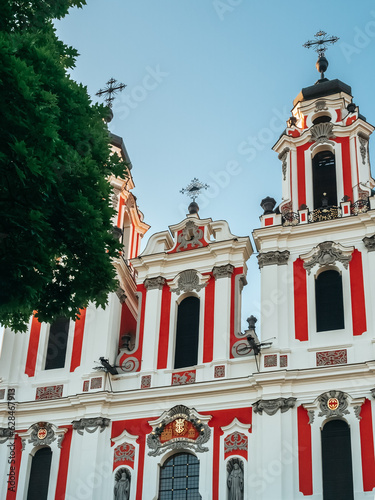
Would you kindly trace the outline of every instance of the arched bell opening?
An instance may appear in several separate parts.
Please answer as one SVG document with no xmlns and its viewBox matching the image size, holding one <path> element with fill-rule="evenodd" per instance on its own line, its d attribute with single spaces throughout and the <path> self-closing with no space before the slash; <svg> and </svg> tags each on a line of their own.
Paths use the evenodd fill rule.
<svg viewBox="0 0 375 500">
<path fill-rule="evenodd" d="M 314 209 L 328 208 L 329 207 L 337 206 L 337 190 L 336 167 L 335 156 L 333 152 L 327 149 L 316 153 L 312 160 L 313 186 L 313 197 Z"/>
<path fill-rule="evenodd" d="M 200 299 L 194 296 L 186 296 L 178 305 L 177 322 L 176 335 L 174 369 L 195 366 L 198 360 L 199 330 Z"/>
<path fill-rule="evenodd" d="M 317 332 L 326 331 L 344 329 L 344 314 L 343 297 L 342 276 L 336 269 L 330 268 L 318 274 L 315 279 L 315 293 Z"/>
</svg>

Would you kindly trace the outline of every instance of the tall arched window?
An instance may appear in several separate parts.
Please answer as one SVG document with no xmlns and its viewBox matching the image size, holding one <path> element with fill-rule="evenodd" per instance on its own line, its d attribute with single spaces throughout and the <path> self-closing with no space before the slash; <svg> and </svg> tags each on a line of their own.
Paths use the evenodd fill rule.
<svg viewBox="0 0 375 500">
<path fill-rule="evenodd" d="M 60 318 L 50 325 L 48 343 L 45 367 L 46 370 L 60 368 L 64 368 L 65 364 L 66 353 L 70 320 L 67 318 Z"/>
<path fill-rule="evenodd" d="M 316 315 L 317 331 L 326 331 L 340 329 L 344 329 L 344 314 L 343 301 L 342 278 L 339 272 L 335 270 L 328 270 L 319 274 L 316 279 L 315 284 Z"/>
<path fill-rule="evenodd" d="M 314 209 L 318 209 L 324 206 L 337 206 L 337 187 L 336 176 L 335 155 L 330 151 L 321 151 L 316 154 L 312 160 L 313 184 Z"/>
<path fill-rule="evenodd" d="M 189 453 L 182 453 L 171 456 L 161 468 L 160 473 L 159 493 L 158 500 L 199 500 L 202 498 L 199 492 L 199 460 L 193 455 Z"/>
<path fill-rule="evenodd" d="M 27 500 L 47 500 L 52 454 L 50 447 L 45 447 L 38 450 L 33 457 L 31 466 L 27 497 Z"/>
<path fill-rule="evenodd" d="M 354 500 L 353 489 L 352 460 L 351 453 L 350 429 L 347 423 L 341 420 L 331 420 L 324 425 L 321 435 L 322 445 L 323 492 L 323 500 Z"/>
<path fill-rule="evenodd" d="M 175 355 L 174 368 L 180 368 L 193 366 L 197 364 L 198 354 L 199 328 L 199 318 L 200 302 L 197 297 L 190 296 L 181 301 L 178 308 Z"/>
</svg>

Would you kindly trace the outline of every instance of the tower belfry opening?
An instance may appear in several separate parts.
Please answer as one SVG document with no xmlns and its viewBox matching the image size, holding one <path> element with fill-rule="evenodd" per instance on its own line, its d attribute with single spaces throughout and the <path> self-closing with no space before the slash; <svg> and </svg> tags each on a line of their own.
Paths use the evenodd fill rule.
<svg viewBox="0 0 375 500">
<path fill-rule="evenodd" d="M 335 155 L 330 151 L 321 151 L 316 154 L 312 160 L 313 180 L 313 195 L 314 209 L 325 207 L 337 206 L 337 191 L 336 170 Z"/>
</svg>

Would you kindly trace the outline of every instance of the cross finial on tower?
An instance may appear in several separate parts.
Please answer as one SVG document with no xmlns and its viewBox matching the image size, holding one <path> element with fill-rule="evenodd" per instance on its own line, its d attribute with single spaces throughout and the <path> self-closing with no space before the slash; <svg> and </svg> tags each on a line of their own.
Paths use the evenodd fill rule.
<svg viewBox="0 0 375 500">
<path fill-rule="evenodd" d="M 202 189 L 206 189 L 210 186 L 208 184 L 204 184 L 200 182 L 197 178 L 194 178 L 187 187 L 180 190 L 180 193 L 185 194 L 185 193 L 192 199 L 192 203 L 189 206 L 189 214 L 198 213 L 199 208 L 198 205 L 195 201 L 196 199 L 199 195 Z"/>
<path fill-rule="evenodd" d="M 327 45 L 336 43 L 340 39 L 335 36 L 328 36 L 327 33 L 321 30 L 315 34 L 315 39 L 307 41 L 302 47 L 309 48 L 313 48 L 318 54 L 318 60 L 316 64 L 317 69 L 321 74 L 321 79 L 324 80 L 324 73 L 328 67 L 328 61 L 325 57 L 325 52 L 328 48 Z"/>
<path fill-rule="evenodd" d="M 109 108 L 112 108 L 112 103 L 115 97 L 114 97 L 116 93 L 121 92 L 126 86 L 125 84 L 121 83 L 117 83 L 117 81 L 113 78 L 112 78 L 106 83 L 107 87 L 103 89 L 101 89 L 95 94 L 100 97 L 103 96 L 107 96 L 103 99 L 105 99 L 106 103 Z"/>
</svg>

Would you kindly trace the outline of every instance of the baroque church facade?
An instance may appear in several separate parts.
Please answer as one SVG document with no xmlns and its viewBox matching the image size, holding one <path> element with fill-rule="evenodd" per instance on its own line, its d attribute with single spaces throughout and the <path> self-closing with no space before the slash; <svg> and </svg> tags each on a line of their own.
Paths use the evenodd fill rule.
<svg viewBox="0 0 375 500">
<path fill-rule="evenodd" d="M 227 221 L 199 217 L 197 204 L 192 203 L 186 218 L 151 236 L 142 253 L 139 245 L 148 228 L 133 196 L 133 179 L 110 178 L 116 215 L 114 236 L 122 238 L 123 251 L 115 263 L 120 287 L 105 310 L 88 307 L 75 322 L 62 318 L 49 326 L 32 318 L 27 336 L 5 330 L 0 360 L 0 498 L 6 500 L 195 500 L 268 500 L 310 498 L 314 500 L 374 499 L 375 483 L 374 427 L 375 405 L 375 198 L 370 170 L 368 142 L 373 129 L 354 103 L 349 85 L 322 77 L 316 84 L 303 89 L 293 103 L 292 115 L 274 148 L 281 163 L 282 201 L 276 209 L 274 198 L 262 199 L 261 225 L 253 233 L 261 279 L 261 333 L 262 343 L 256 334 L 256 318 L 250 316 L 248 330 L 241 334 L 241 291 L 247 283 L 247 262 L 253 252 L 250 238 L 233 235 Z M 130 163 L 122 139 L 112 135 L 113 149 Z"/>
</svg>

